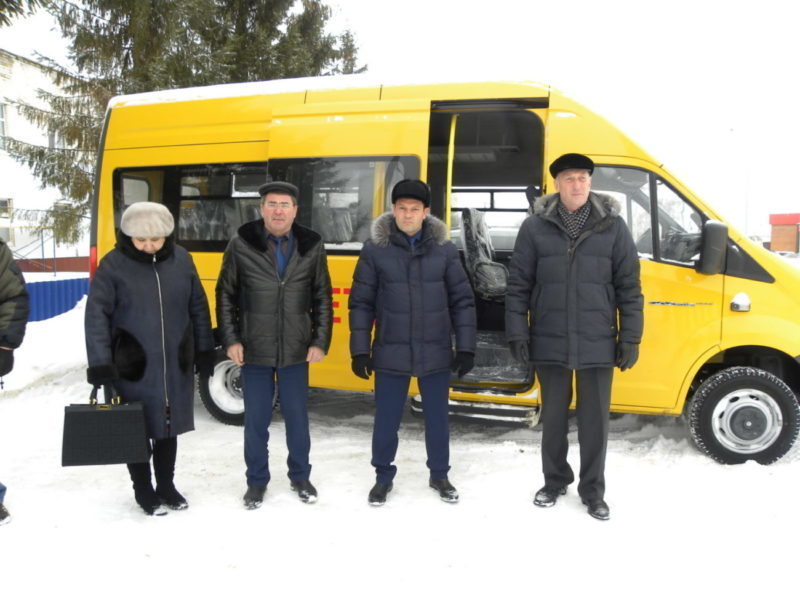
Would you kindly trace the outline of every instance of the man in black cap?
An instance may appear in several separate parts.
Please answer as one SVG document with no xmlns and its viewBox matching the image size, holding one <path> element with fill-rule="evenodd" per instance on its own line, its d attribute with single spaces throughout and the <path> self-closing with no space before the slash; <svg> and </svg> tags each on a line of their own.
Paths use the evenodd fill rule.
<svg viewBox="0 0 800 600">
<path fill-rule="evenodd" d="M 506 332 L 513 356 L 520 362 L 534 363 L 542 394 L 542 460 L 545 484 L 534 496 L 534 505 L 552 507 L 575 477 L 568 461 L 568 409 L 573 393 L 573 377 L 577 385 L 577 411 L 581 469 L 578 492 L 590 515 L 606 521 L 611 512 L 604 500 L 605 484 L 604 474 L 613 366 L 625 370 L 636 364 L 643 326 L 643 319 L 638 254 L 629 230 L 620 215 L 620 204 L 612 197 L 590 191 L 594 163 L 587 156 L 571 153 L 559 157 L 549 166 L 557 192 L 534 200 L 533 213 L 521 225 L 510 264 L 506 303 Z"/>
<path fill-rule="evenodd" d="M 216 289 L 218 331 L 229 358 L 241 367 L 245 412 L 245 454 L 247 485 L 244 502 L 248 509 L 259 508 L 271 476 L 268 467 L 268 428 L 271 420 L 273 395 L 276 382 L 289 451 L 288 464 L 291 487 L 303 502 L 312 503 L 317 500 L 317 492 L 309 479 L 311 468 L 309 461 L 310 439 L 307 409 L 308 389 L 308 364 L 323 360 L 330 346 L 333 318 L 331 284 L 323 241 L 320 235 L 296 222 L 298 189 L 289 182 L 270 182 L 259 187 L 261 219 L 245 223 L 227 245 Z"/>
<path fill-rule="evenodd" d="M 375 397 L 376 409 L 372 443 L 372 463 L 376 471 L 376 483 L 369 493 L 368 502 L 374 506 L 383 505 L 392 487 L 397 468 L 393 465 L 398 445 L 398 434 L 411 376 L 417 377 L 422 399 L 430 485 L 445 502 L 458 502 L 458 492 L 448 479 L 449 459 L 448 399 L 450 370 L 462 377 L 472 368 L 476 342 L 476 319 L 473 293 L 454 244 L 448 240 L 446 224 L 430 214 L 430 190 L 424 182 L 417 180 L 402 180 L 392 190 L 393 209 L 377 218 L 372 226 L 370 238 L 363 247 L 356 267 L 349 301 L 352 369 L 357 376 L 367 380 L 375 370 Z M 450 340 L 455 333 L 455 354 Z"/>
</svg>

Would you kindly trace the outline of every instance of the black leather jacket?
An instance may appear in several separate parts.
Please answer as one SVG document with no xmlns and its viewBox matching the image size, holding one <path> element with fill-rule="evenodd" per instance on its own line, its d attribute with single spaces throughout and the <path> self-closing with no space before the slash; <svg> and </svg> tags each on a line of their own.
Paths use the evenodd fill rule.
<svg viewBox="0 0 800 600">
<path fill-rule="evenodd" d="M 222 345 L 226 348 L 235 343 L 243 343 L 245 363 L 279 367 L 305 362 L 309 347 L 317 346 L 327 353 L 331 342 L 333 315 L 331 283 L 324 246 L 321 236 L 312 230 L 296 223 L 291 226 L 295 245 L 283 278 L 279 277 L 273 255 L 269 249 L 263 219 L 243 224 L 227 246 L 216 288 L 216 304 L 218 331 Z"/>
</svg>

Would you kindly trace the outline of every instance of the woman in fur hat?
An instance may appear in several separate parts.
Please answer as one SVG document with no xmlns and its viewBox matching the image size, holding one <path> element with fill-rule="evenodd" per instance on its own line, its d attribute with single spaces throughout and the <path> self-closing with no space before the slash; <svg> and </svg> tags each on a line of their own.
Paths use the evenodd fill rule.
<svg viewBox="0 0 800 600">
<path fill-rule="evenodd" d="M 164 205 L 152 202 L 140 202 L 132 205 L 123 213 L 116 247 L 101 260 L 91 285 L 85 313 L 85 328 L 88 362 L 88 382 L 97 386 L 112 384 L 124 402 L 141 401 L 144 407 L 148 436 L 152 441 L 152 458 L 156 487 L 152 485 L 150 462 L 128 465 L 137 503 L 148 515 L 166 514 L 164 506 L 177 510 L 188 508 L 188 503 L 175 487 L 173 479 L 177 448 L 177 435 L 193 429 L 193 400 L 194 366 L 201 374 L 209 373 L 213 367 L 213 338 L 207 301 L 191 257 L 186 250 L 174 243 L 174 217 Z"/>
</svg>

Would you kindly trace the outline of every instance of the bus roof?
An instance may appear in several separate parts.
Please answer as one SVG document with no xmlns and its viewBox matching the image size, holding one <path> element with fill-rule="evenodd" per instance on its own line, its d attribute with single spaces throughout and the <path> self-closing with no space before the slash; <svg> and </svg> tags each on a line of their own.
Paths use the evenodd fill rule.
<svg viewBox="0 0 800 600">
<path fill-rule="evenodd" d="M 253 82 L 235 83 L 157 91 L 113 97 L 108 104 L 111 109 L 126 106 L 152 104 L 293 93 L 331 92 L 339 90 L 375 90 L 377 99 L 383 98 L 385 91 L 410 88 L 401 95 L 405 98 L 413 97 L 413 89 L 419 90 L 419 97 L 429 98 L 431 90 L 437 90 L 438 99 L 464 98 L 465 89 L 472 89 L 475 97 L 497 96 L 500 92 L 502 97 L 545 97 L 550 95 L 552 89 L 548 85 L 527 81 L 500 81 L 496 82 L 476 81 L 450 81 L 417 79 L 413 81 L 401 80 L 388 81 L 370 74 L 358 74 L 299 78 Z"/>
</svg>

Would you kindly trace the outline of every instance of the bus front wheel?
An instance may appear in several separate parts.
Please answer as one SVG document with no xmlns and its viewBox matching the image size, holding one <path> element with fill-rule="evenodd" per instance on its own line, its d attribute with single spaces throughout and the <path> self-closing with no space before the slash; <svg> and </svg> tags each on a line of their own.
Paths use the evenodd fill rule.
<svg viewBox="0 0 800 600">
<path fill-rule="evenodd" d="M 766 371 L 751 367 L 732 367 L 717 372 L 700 385 L 692 400 L 689 417 L 691 435 L 698 448 L 719 462 L 725 464 L 740 464 L 752 459 L 761 464 L 769 464 L 778 460 L 788 452 L 796 441 L 800 424 L 800 407 L 794 393 L 781 379 Z"/>
</svg>

